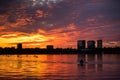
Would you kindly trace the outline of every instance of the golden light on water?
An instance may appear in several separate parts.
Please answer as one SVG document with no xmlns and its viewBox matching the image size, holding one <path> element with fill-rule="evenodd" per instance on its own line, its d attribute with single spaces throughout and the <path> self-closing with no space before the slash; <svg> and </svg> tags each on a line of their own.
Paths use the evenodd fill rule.
<svg viewBox="0 0 120 80">
<path fill-rule="evenodd" d="M 82 66 L 76 61 L 80 60 L 83 55 L 60 55 L 56 54 L 52 55 L 42 54 L 37 55 L 37 54 L 32 55 L 28 54 L 30 55 L 0 55 L 0 79 L 7 80 L 30 80 L 28 79 L 37 80 L 50 80 L 61 79 L 72 80 L 76 79 L 77 80 L 82 79 L 86 80 L 91 79 L 91 80 L 96 79 L 101 79 L 105 77 L 106 80 L 106 77 L 116 79 L 115 77 L 118 77 L 119 79 L 119 67 L 120 67 L 119 63 L 120 63 L 119 59 L 120 55 L 116 54 L 92 54 L 94 55 L 87 54 L 83 57 L 85 57 L 85 61 L 89 62 L 87 63 L 85 63 L 84 66 Z M 94 77 L 91 77 L 92 76 Z"/>
<path fill-rule="evenodd" d="M 69 55 L 68 57 L 66 55 L 61 56 L 63 55 L 60 56 L 62 57 L 58 57 L 61 55 L 1 55 L 0 57 L 1 61 L 0 63 L 1 65 L 0 70 L 4 70 L 4 73 L 1 74 L 0 77 L 3 77 L 11 75 L 12 77 L 10 78 L 15 79 L 20 79 L 29 77 L 33 77 L 35 76 L 37 78 L 43 78 L 48 76 L 46 75 L 56 75 L 54 74 L 59 73 L 61 76 L 62 75 L 67 75 L 65 74 L 61 74 L 60 73 L 68 73 L 66 72 L 68 71 L 62 72 L 58 72 L 61 70 L 67 69 L 67 68 L 71 70 L 73 70 L 73 72 L 76 72 L 77 66 L 64 64 L 63 66 L 61 63 L 58 63 L 62 61 L 61 60 L 64 62 L 65 62 L 70 58 L 67 57 L 73 58 L 75 58 L 73 61 L 72 58 L 69 62 L 75 61 L 73 62 L 77 61 L 76 60 L 76 56 Z M 58 69 L 60 70 L 57 70 Z"/>
<path fill-rule="evenodd" d="M 38 73 L 43 72 L 46 70 L 46 66 L 48 65 L 40 63 L 39 61 L 46 60 L 46 55 L 41 55 L 41 57 L 39 58 L 35 58 L 35 56 L 33 55 L 28 55 L 30 56 L 25 55 L 19 56 L 20 55 L 15 55 L 11 56 L 7 55 L 10 57 L 2 56 L 0 56 L 2 63 L 0 64 L 2 64 L 0 68 L 0 69 L 4 70 L 4 73 L 6 73 L 6 76 L 10 74 L 11 71 L 12 75 L 16 75 L 17 76 L 11 77 L 13 78 L 17 78 L 18 79 L 17 75 L 18 75 L 20 75 L 23 77 L 20 77 L 22 78 L 30 75 L 33 76 L 42 76 L 45 74 L 40 74 Z M 27 72 L 32 73 L 30 74 L 26 74 Z M 5 64 L 7 65 L 2 65 Z M 2 74 L 1 75 L 2 77 Z M 25 75 L 23 76 L 22 75 Z"/>
</svg>

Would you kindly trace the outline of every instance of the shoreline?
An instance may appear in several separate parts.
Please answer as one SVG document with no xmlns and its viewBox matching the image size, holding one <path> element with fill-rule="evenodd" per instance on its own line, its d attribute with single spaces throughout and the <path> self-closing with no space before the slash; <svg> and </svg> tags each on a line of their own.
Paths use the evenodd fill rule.
<svg viewBox="0 0 120 80">
<path fill-rule="evenodd" d="M 79 50 L 75 49 L 15 49 L 9 48 L 7 49 L 0 49 L 0 54 L 104 54 L 102 53 L 107 54 L 112 54 L 112 53 L 116 54 L 120 54 L 120 48 L 109 48 L 95 49 L 83 49 Z"/>
</svg>

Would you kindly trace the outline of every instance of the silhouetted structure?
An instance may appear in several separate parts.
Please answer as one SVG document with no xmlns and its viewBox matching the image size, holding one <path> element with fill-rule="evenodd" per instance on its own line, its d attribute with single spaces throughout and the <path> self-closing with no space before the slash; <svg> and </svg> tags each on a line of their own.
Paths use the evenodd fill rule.
<svg viewBox="0 0 120 80">
<path fill-rule="evenodd" d="M 17 45 L 17 49 L 22 49 L 22 43 L 18 43 Z"/>
<path fill-rule="evenodd" d="M 78 50 L 83 49 L 87 48 L 86 47 L 86 41 L 84 40 L 78 40 L 77 43 L 77 48 Z"/>
<path fill-rule="evenodd" d="M 94 49 L 95 47 L 95 41 L 93 40 L 91 40 L 87 42 L 87 45 L 89 49 Z"/>
<path fill-rule="evenodd" d="M 49 49 L 54 49 L 53 45 L 47 45 L 46 48 Z"/>
<path fill-rule="evenodd" d="M 86 49 L 86 41 L 84 40 L 78 40 L 77 43 L 77 49 L 67 48 L 54 48 L 54 46 L 52 45 L 48 45 L 47 44 L 46 49 L 36 48 L 22 48 L 22 43 L 18 43 L 17 45 L 17 49 L 16 49 L 13 47 L 9 48 L 9 47 L 4 48 L 0 47 L 0 54 L 79 54 L 77 53 L 81 54 L 85 53 L 85 54 L 89 53 L 91 54 L 96 53 L 94 54 L 98 53 L 96 54 L 101 54 L 102 52 L 107 53 L 115 53 L 120 54 L 120 47 L 110 48 L 102 48 L 102 40 L 97 40 L 97 48 L 95 48 L 95 41 L 93 40 L 91 40 L 87 42 L 88 46 L 88 49 Z"/>
<path fill-rule="evenodd" d="M 113 53 L 120 54 L 120 47 L 116 48 L 107 48 L 97 49 L 99 48 L 84 50 L 85 51 L 80 50 L 79 53 L 77 49 L 67 49 L 63 48 L 65 49 L 61 48 L 51 49 L 47 49 L 33 48 L 25 48 L 21 49 L 9 48 L 0 48 L 0 54 L 83 54 L 83 52 L 86 54 L 101 54 L 103 51 L 105 55 L 106 52 L 106 54 L 109 53 L 107 54 Z"/>
<path fill-rule="evenodd" d="M 102 40 L 97 40 L 97 48 L 102 48 Z"/>
</svg>

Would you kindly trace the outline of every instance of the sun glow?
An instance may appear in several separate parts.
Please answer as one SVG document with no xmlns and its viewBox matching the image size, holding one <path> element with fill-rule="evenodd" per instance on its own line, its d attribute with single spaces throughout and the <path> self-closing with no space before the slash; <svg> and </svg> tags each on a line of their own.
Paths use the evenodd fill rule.
<svg viewBox="0 0 120 80">
<path fill-rule="evenodd" d="M 44 47 L 40 44 L 42 44 L 50 40 L 50 39 L 54 39 L 54 37 L 52 36 L 46 36 L 38 34 L 33 34 L 20 36 L 18 33 L 18 35 L 16 34 L 17 35 L 13 34 L 9 34 L 7 35 L 8 34 L 2 35 L 2 37 L 0 37 L 1 43 L 0 41 L 0 46 L 5 47 L 9 47 L 14 46 L 15 48 L 17 43 L 21 43 L 25 44 L 26 47 L 38 47 L 35 45 L 41 46 L 39 47 Z"/>
</svg>

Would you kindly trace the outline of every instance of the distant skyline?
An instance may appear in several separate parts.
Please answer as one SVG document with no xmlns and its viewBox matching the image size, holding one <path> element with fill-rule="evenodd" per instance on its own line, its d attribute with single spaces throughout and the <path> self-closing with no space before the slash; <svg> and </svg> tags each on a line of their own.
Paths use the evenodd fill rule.
<svg viewBox="0 0 120 80">
<path fill-rule="evenodd" d="M 21 43 L 23 44 L 23 48 L 36 48 L 34 47 L 45 48 L 47 44 L 48 45 L 54 45 L 55 48 L 66 48 L 71 47 L 76 48 L 77 42 L 77 40 L 97 40 L 102 39 L 104 43 L 103 42 L 103 47 L 112 47 L 119 46 L 120 48 L 120 4 L 119 6 L 120 0 L 0 0 L 0 47 L 16 47 L 17 43 Z"/>
</svg>

